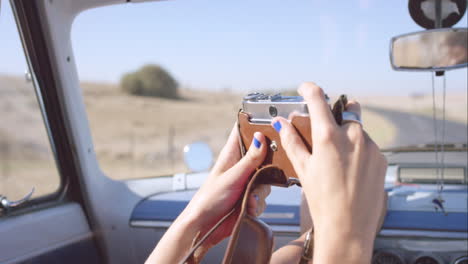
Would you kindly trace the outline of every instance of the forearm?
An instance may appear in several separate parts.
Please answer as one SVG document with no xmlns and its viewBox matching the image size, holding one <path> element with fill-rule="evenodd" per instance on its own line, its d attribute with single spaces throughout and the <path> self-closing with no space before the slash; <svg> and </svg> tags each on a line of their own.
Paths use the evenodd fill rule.
<svg viewBox="0 0 468 264">
<path fill-rule="evenodd" d="M 337 230 L 340 227 L 336 227 L 332 229 L 327 230 L 329 231 L 316 229 L 314 236 L 314 263 L 329 264 L 342 263 L 345 259 L 348 264 L 355 264 L 370 263 L 372 254 L 373 244 L 373 239 L 367 237 L 357 236 L 353 234 L 349 234 L 343 233 Z"/>
<path fill-rule="evenodd" d="M 173 223 L 163 236 L 145 263 L 147 264 L 158 263 L 179 263 L 185 255 L 189 252 L 193 240 L 197 234 L 199 229 L 199 224 L 196 217 L 190 215 L 185 210 Z"/>
</svg>

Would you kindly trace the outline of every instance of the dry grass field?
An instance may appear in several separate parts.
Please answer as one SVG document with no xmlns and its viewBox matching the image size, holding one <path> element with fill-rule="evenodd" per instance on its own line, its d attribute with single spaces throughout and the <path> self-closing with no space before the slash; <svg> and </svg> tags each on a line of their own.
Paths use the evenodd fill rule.
<svg viewBox="0 0 468 264">
<path fill-rule="evenodd" d="M 1 118 L 0 129 L 0 195 L 5 195 L 10 199 L 19 199 L 31 190 L 34 186 L 36 190 L 34 196 L 39 196 L 45 194 L 54 192 L 59 186 L 59 176 L 57 172 L 46 132 L 37 102 L 32 84 L 25 82 L 23 78 L 7 76 L 0 76 L 0 113 Z"/>
<path fill-rule="evenodd" d="M 91 83 L 83 82 L 82 86 L 85 104 L 96 153 L 102 170 L 111 178 L 122 179 L 159 176 L 188 171 L 183 162 L 183 146 L 196 141 L 202 141 L 208 143 L 216 156 L 222 147 L 235 121 L 237 112 L 240 106 L 241 94 L 200 91 L 180 89 L 180 99 L 174 100 L 127 95 L 120 91 L 119 87 L 113 84 Z M 30 190 L 32 186 L 36 186 L 36 196 L 52 192 L 59 184 L 53 158 L 31 84 L 18 77 L 0 76 L 0 105 L 2 120 L 0 124 L 0 194 L 6 195 L 12 199 L 18 198 Z M 365 105 L 372 105 L 376 102 L 389 102 L 377 106 L 412 112 L 425 113 L 432 106 L 426 98 L 415 104 L 414 99 L 403 97 L 393 98 L 358 98 L 364 107 L 363 120 L 367 131 L 382 148 L 390 145 L 397 132 L 396 126 L 377 114 L 366 109 Z M 450 104 L 447 112 L 451 119 L 466 122 L 466 107 L 466 93 L 463 101 L 459 95 L 452 97 L 457 103 Z M 399 102 L 398 106 L 390 102 Z"/>
<path fill-rule="evenodd" d="M 93 83 L 82 83 L 86 107 L 97 154 L 101 166 L 106 173 L 113 178 L 119 179 L 173 174 L 175 172 L 186 171 L 183 160 L 183 146 L 199 140 L 208 143 L 216 155 L 221 149 L 236 119 L 236 115 L 239 108 L 242 94 L 237 94 L 201 91 L 181 90 L 181 100 L 175 100 L 127 95 L 121 92 L 117 86 L 111 85 L 101 85 Z M 392 140 L 396 132 L 395 127 L 382 117 L 370 111 L 364 110 L 363 117 L 367 130 L 380 146 L 387 146 Z"/>
<path fill-rule="evenodd" d="M 106 173 L 113 178 L 124 178 L 143 177 L 173 174 L 174 171 L 185 171 L 182 151 L 184 146 L 196 141 L 203 141 L 210 145 L 216 155 L 228 135 L 235 121 L 236 114 L 239 108 L 239 95 L 204 92 L 185 90 L 180 91 L 181 99 L 176 100 L 136 96 L 130 96 L 121 92 L 116 85 L 100 85 L 83 83 L 83 87 L 85 102 L 96 151 L 100 163 Z"/>
<path fill-rule="evenodd" d="M 411 113 L 424 115 L 432 117 L 432 98 L 431 93 L 414 97 L 406 96 L 389 96 L 384 98 L 372 97 L 364 97 L 358 99 L 364 105 L 372 106 L 386 109 L 395 110 Z M 458 93 L 451 93 L 446 96 L 446 114 L 447 120 L 468 124 L 467 92 L 460 92 Z M 442 117 L 442 95 L 437 93 L 436 98 L 437 109 L 436 113 L 439 119 Z"/>
</svg>

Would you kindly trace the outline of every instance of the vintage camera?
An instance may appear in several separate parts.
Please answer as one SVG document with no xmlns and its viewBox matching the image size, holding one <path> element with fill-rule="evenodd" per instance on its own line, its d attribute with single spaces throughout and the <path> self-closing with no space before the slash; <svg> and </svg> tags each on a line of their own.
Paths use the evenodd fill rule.
<svg viewBox="0 0 468 264">
<path fill-rule="evenodd" d="M 242 107 L 238 114 L 238 124 L 241 142 L 241 151 L 246 153 L 253 139 L 253 134 L 258 131 L 264 134 L 267 140 L 268 148 L 268 152 L 263 165 L 273 165 L 279 168 L 288 177 L 297 178 L 296 174 L 284 150 L 278 132 L 270 125 L 273 118 L 279 116 L 289 119 L 290 123 L 295 127 L 307 148 L 311 151 L 311 131 L 310 122 L 307 105 L 301 96 L 283 96 L 279 94 L 271 95 L 260 93 L 251 93 L 243 98 Z M 342 95 L 336 104 L 330 109 L 335 117 L 337 124 L 341 122 L 342 112 L 347 102 L 346 97 Z M 329 101 L 328 95 L 325 100 Z"/>
</svg>

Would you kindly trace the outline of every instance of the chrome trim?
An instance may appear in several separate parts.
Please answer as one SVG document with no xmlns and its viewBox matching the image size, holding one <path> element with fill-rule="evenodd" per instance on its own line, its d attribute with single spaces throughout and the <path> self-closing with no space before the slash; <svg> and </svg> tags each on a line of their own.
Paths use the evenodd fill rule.
<svg viewBox="0 0 468 264">
<path fill-rule="evenodd" d="M 18 200 L 14 201 L 10 201 L 7 197 L 0 194 L 0 208 L 1 210 L 6 212 L 11 209 L 15 207 L 17 207 L 21 205 L 29 200 L 33 194 L 35 190 L 35 187 L 32 187 L 32 190 L 26 195 L 22 198 Z"/>
<path fill-rule="evenodd" d="M 435 29 L 419 31 L 403 34 L 392 37 L 390 41 L 389 55 L 392 69 L 396 71 L 428 71 L 432 72 L 441 71 L 446 71 L 461 68 L 467 67 L 468 63 L 462 64 L 460 64 L 456 66 L 442 67 L 426 68 L 415 68 L 405 67 L 407 68 L 399 67 L 395 67 L 392 54 L 393 54 L 393 44 L 396 39 L 402 37 L 415 34 L 424 32 L 428 32 L 447 31 L 447 28 L 437 28 L 439 29 Z M 449 28 L 455 31 L 460 30 L 467 30 L 467 28 Z"/>
<path fill-rule="evenodd" d="M 277 234 L 285 233 L 294 234 L 298 235 L 300 232 L 300 226 L 292 225 L 270 225 L 271 228 L 274 233 L 279 233 Z"/>
<path fill-rule="evenodd" d="M 267 218 L 274 219 L 294 219 L 294 216 L 295 214 L 291 212 L 281 212 L 277 213 L 273 212 L 264 212 L 258 217 L 265 219 L 269 219 Z"/>
<path fill-rule="evenodd" d="M 156 221 L 150 220 L 152 221 L 140 220 L 133 220 L 135 221 L 130 221 L 130 226 L 133 227 L 155 228 L 169 228 L 172 223 L 172 221 Z"/>
<path fill-rule="evenodd" d="M 153 228 L 169 228 L 172 223 L 172 221 L 157 221 L 149 220 L 151 221 L 141 220 L 134 220 L 129 222 L 131 227 Z M 299 234 L 300 232 L 300 227 L 295 225 L 270 225 L 271 228 L 274 233 L 290 233 Z"/>
<path fill-rule="evenodd" d="M 460 264 L 462 261 L 467 260 L 468 260 L 468 256 L 463 256 L 465 257 L 461 257 L 455 260 L 454 264 Z"/>
<path fill-rule="evenodd" d="M 454 232 L 434 231 L 412 230 L 388 229 L 384 229 L 379 232 L 378 237 L 402 237 L 435 238 L 462 239 L 466 239 L 468 236 L 468 232 Z M 149 220 L 151 221 L 141 220 L 134 220 L 130 222 L 130 226 L 133 227 L 156 228 L 168 228 L 172 223 L 172 221 L 157 221 Z M 300 234 L 300 226 L 296 225 L 269 225 L 274 233 Z"/>
<path fill-rule="evenodd" d="M 427 238 L 439 238 L 460 239 L 466 239 L 468 236 L 468 232 L 454 232 L 434 231 L 412 230 L 387 229 L 382 229 L 378 235 L 378 237 L 415 237 L 422 238 L 420 237 Z"/>
</svg>

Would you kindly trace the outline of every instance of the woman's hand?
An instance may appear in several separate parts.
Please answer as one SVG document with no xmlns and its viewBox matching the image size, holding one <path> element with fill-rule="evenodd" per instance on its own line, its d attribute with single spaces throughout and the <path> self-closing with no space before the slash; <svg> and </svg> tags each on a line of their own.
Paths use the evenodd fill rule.
<svg viewBox="0 0 468 264">
<path fill-rule="evenodd" d="M 243 193 L 249 178 L 256 168 L 260 166 L 266 156 L 266 146 L 264 134 L 256 132 L 251 146 L 245 156 L 241 158 L 237 125 L 232 131 L 226 144 L 222 150 L 215 165 L 205 182 L 192 199 L 188 205 L 171 226 L 160 241 L 148 259 L 146 263 L 179 263 L 188 252 L 195 237 L 201 237 L 224 216 L 231 211 Z M 230 235 L 239 212 L 233 214 L 219 226 L 213 234 L 204 242 L 202 247 L 197 252 L 198 257 L 202 257 L 208 249 Z M 265 209 L 265 200 L 270 191 L 270 186 L 264 185 L 256 188 L 248 203 L 248 213 L 257 216 Z"/>
<path fill-rule="evenodd" d="M 232 209 L 243 193 L 250 177 L 256 168 L 260 166 L 264 159 L 266 154 L 266 148 L 265 137 L 260 132 L 256 132 L 251 146 L 245 156 L 241 158 L 238 130 L 236 125 L 232 131 L 226 144 L 219 155 L 218 159 L 206 181 L 193 198 L 185 211 L 189 211 L 195 215 L 191 216 L 200 219 L 199 224 L 203 226 L 212 226 Z M 268 195 L 269 191 L 265 186 L 253 192 L 257 194 L 257 198 L 250 197 L 249 204 L 251 208 L 248 212 L 255 213 L 252 209 L 257 206 L 257 199 L 261 207 L 263 203 L 259 198 L 258 193 L 264 198 Z"/>
<path fill-rule="evenodd" d="M 307 103 L 311 122 L 312 140 L 312 153 L 309 152 L 294 127 L 285 118 L 277 118 L 273 120 L 272 124 L 279 133 L 281 138 L 281 142 L 301 181 L 314 224 L 314 263 L 341 263 L 345 258 L 347 263 L 369 263 L 379 219 L 382 212 L 384 200 L 384 177 L 387 165 L 386 159 L 380 152 L 378 147 L 363 130 L 359 123 L 349 121 L 340 126 L 336 124 L 321 88 L 312 83 L 305 83 L 298 90 Z M 347 111 L 354 112 L 360 116 L 360 105 L 355 102 L 350 102 L 347 106 Z"/>
</svg>

